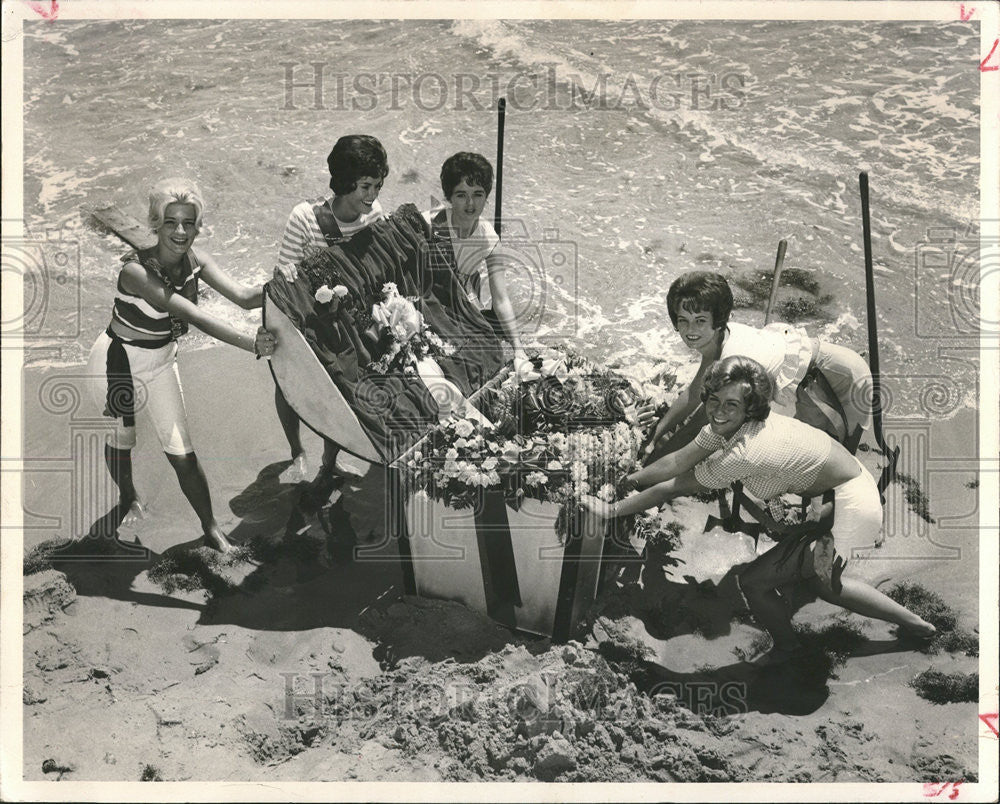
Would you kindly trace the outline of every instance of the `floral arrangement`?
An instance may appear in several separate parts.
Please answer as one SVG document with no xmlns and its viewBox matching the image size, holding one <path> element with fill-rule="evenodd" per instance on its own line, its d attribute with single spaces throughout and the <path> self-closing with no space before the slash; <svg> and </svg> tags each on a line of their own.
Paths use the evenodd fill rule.
<svg viewBox="0 0 1000 804">
<path fill-rule="evenodd" d="M 368 364 L 368 370 L 383 375 L 393 371 L 415 373 L 414 363 L 426 357 L 448 356 L 455 353 L 455 347 L 444 341 L 425 323 L 421 314 L 416 308 L 413 299 L 401 296 L 395 283 L 390 282 L 383 285 L 382 291 L 383 299 L 372 306 L 371 315 L 378 341 L 375 351 L 380 357 Z"/>
<path fill-rule="evenodd" d="M 548 351 L 531 357 L 535 372 L 524 380 L 510 375 L 483 404 L 483 412 L 495 425 L 466 418 L 450 418 L 432 430 L 419 449 L 408 456 L 410 491 L 421 489 L 452 508 L 472 507 L 484 489 L 501 489 L 508 505 L 517 510 L 525 498 L 555 503 L 562 507 L 555 528 L 563 540 L 572 529 L 570 519 L 579 514 L 581 496 L 593 494 L 609 502 L 621 495 L 620 480 L 635 469 L 643 432 L 627 420 L 627 399 L 635 393 L 627 380 L 607 370 L 600 370 L 578 355 Z"/>
</svg>

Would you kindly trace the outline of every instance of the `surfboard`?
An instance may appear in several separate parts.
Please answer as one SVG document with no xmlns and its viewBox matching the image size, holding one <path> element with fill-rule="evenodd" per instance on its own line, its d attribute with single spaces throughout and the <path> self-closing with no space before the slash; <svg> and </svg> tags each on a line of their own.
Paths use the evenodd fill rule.
<svg viewBox="0 0 1000 804">
<path fill-rule="evenodd" d="M 366 433 L 357 416 L 323 366 L 302 334 L 272 300 L 265 295 L 263 311 L 264 326 L 276 335 L 277 345 L 270 362 L 270 368 L 287 401 L 307 426 L 349 452 L 371 462 L 382 463 L 384 459 Z"/>
</svg>

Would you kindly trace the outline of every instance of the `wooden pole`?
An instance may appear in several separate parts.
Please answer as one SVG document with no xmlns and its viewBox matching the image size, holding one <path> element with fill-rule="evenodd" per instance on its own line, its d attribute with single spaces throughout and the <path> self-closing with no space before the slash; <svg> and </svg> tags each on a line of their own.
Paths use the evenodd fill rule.
<svg viewBox="0 0 1000 804">
<path fill-rule="evenodd" d="M 764 326 L 769 325 L 773 310 L 776 300 L 785 256 L 787 248 L 787 240 L 783 239 L 779 241 L 772 281 L 769 299 L 765 311 Z"/>
<path fill-rule="evenodd" d="M 501 234 L 502 212 L 501 214 L 502 201 L 503 155 L 506 99 L 502 96 L 498 101 L 498 121 L 496 166 L 494 227 L 497 234 Z"/>
<path fill-rule="evenodd" d="M 884 439 L 882 424 L 882 412 L 876 308 L 874 294 L 874 281 L 871 237 L 868 172 L 861 171 L 859 178 L 862 213 L 867 310 L 867 324 L 869 347 L 869 364 L 873 382 L 872 403 L 873 432 L 877 444 L 888 458 L 888 462 L 883 471 L 878 484 L 879 492 L 883 492 L 895 474 L 899 453 L 899 447 L 890 450 Z"/>
</svg>

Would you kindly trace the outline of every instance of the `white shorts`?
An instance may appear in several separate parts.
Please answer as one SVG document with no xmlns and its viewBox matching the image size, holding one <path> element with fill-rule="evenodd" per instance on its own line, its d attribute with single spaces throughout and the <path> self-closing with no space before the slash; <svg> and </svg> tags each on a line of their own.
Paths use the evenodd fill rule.
<svg viewBox="0 0 1000 804">
<path fill-rule="evenodd" d="M 849 437 L 859 425 L 865 432 L 870 429 L 872 422 L 873 379 L 869 367 L 863 358 L 851 349 L 832 343 L 820 341 L 815 363 L 826 378 L 842 405 L 847 421 Z"/>
<path fill-rule="evenodd" d="M 881 501 L 876 483 L 865 467 L 855 458 L 861 473 L 856 477 L 834 488 L 834 511 L 831 535 L 817 540 L 813 548 L 813 562 L 816 575 L 830 586 L 835 551 L 846 562 L 878 544 L 882 523 L 882 513 Z"/>
<path fill-rule="evenodd" d="M 135 414 L 145 411 L 150 417 L 164 451 L 169 454 L 182 455 L 193 452 L 193 446 L 189 435 L 182 389 L 176 360 L 177 344 L 173 341 L 164 346 L 151 349 L 120 343 L 125 353 L 127 365 L 114 370 L 109 377 L 109 350 L 113 350 L 114 341 L 105 331 L 97 339 L 91 351 L 87 368 L 88 383 L 99 410 L 107 416 L 115 418 L 114 446 L 119 449 L 132 449 L 136 442 L 134 422 L 122 413 L 127 407 L 133 409 Z M 129 376 L 134 393 L 128 390 Z"/>
</svg>

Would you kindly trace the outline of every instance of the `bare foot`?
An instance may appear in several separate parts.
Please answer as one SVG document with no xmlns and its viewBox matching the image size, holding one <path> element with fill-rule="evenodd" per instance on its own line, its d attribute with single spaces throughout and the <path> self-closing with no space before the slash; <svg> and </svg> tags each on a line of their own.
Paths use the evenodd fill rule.
<svg viewBox="0 0 1000 804">
<path fill-rule="evenodd" d="M 928 641 L 932 639 L 937 635 L 937 631 L 936 627 L 926 621 L 922 621 L 922 625 L 915 627 L 899 626 L 899 638 L 904 639 L 923 641 Z"/>
<path fill-rule="evenodd" d="M 209 532 L 204 534 L 204 539 L 207 545 L 223 553 L 230 552 L 234 547 L 228 540 L 224 533 L 217 527 L 213 527 Z"/>
<path fill-rule="evenodd" d="M 291 465 L 284 470 L 279 476 L 279 482 L 283 483 L 294 484 L 305 482 L 308 474 L 308 466 L 305 452 L 301 452 L 293 458 Z"/>
<path fill-rule="evenodd" d="M 128 503 L 127 511 L 122 519 L 120 524 L 124 526 L 129 526 L 135 524 L 145 517 L 146 511 L 145 505 L 140 498 L 136 497 L 129 504 L 126 499 L 122 499 L 121 503 L 123 507 Z"/>
</svg>

